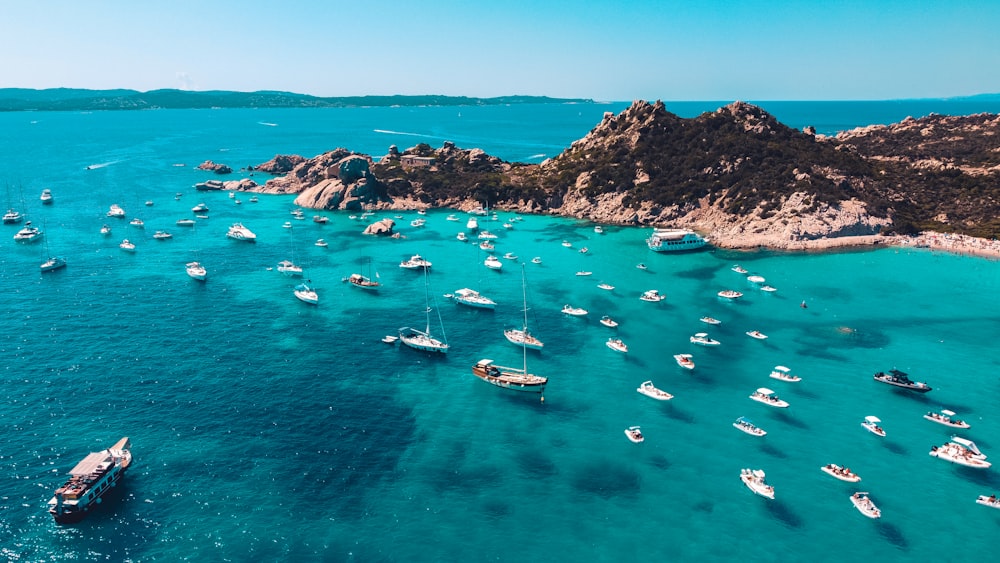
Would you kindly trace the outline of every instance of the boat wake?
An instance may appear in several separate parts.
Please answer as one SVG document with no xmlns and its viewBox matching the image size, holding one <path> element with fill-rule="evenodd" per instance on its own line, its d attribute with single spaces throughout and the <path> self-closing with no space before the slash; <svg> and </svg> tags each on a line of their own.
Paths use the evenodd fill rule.
<svg viewBox="0 0 1000 563">
<path fill-rule="evenodd" d="M 527 157 L 523 160 L 539 160 L 544 159 L 547 155 L 544 153 L 539 153 Z"/>
<path fill-rule="evenodd" d="M 444 138 L 439 136 L 424 134 L 398 131 L 390 130 L 374 129 L 373 132 L 377 133 L 399 135 L 411 136 L 415 137 L 435 139 L 439 139 Z"/>
<path fill-rule="evenodd" d="M 85 170 L 92 170 L 102 168 L 121 162 L 119 159 L 115 161 L 111 161 L 103 163 L 93 164 L 86 166 Z"/>
</svg>

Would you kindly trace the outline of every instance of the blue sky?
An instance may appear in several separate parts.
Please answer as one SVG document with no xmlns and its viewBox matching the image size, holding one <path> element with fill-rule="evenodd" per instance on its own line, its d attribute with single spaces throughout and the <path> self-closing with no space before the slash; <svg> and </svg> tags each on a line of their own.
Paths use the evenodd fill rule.
<svg viewBox="0 0 1000 563">
<path fill-rule="evenodd" d="M 49 88 L 53 87 L 220 90 L 283 90 L 323 96 L 378 94 L 432 94 L 488 96 L 523 94 L 615 100 L 806 100 L 944 97 L 1000 92 L 1000 1 L 877 1 L 790 2 L 547 0 L 376 2 L 330 0 L 246 1 L 39 0 L 0 3 L 0 87 Z"/>
</svg>

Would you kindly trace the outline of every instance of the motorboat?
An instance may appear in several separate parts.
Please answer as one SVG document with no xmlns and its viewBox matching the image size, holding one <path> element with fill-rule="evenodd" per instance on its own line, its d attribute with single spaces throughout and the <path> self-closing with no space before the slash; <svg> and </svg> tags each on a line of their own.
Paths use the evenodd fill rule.
<svg viewBox="0 0 1000 563">
<path fill-rule="evenodd" d="M 477 218 L 473 216 L 468 219 L 466 226 L 466 230 L 474 231 L 478 229 L 478 222 Z"/>
<path fill-rule="evenodd" d="M 700 321 L 706 324 L 713 325 L 717 325 L 721 324 L 721 321 L 712 317 L 708 316 L 700 317 Z"/>
<path fill-rule="evenodd" d="M 485 240 L 479 244 L 479 248 L 482 250 L 487 251 L 492 251 L 495 249 L 495 245 L 490 242 L 491 241 Z"/>
<path fill-rule="evenodd" d="M 575 276 L 590 276 L 594 273 L 591 271 L 577 271 Z"/>
<path fill-rule="evenodd" d="M 589 252 L 589 248 L 587 247 L 583 247 L 578 251 L 582 254 L 586 254 Z"/>
<path fill-rule="evenodd" d="M 507 229 L 511 229 L 513 228 L 513 224 L 509 222 L 506 222 L 502 224 L 503 228 Z"/>
<path fill-rule="evenodd" d="M 690 343 L 705 346 L 716 346 L 720 345 L 720 342 L 709 337 L 708 333 L 700 332 L 695 334 L 689 338 Z"/>
<path fill-rule="evenodd" d="M 299 277 L 303 275 L 303 269 L 289 260 L 283 260 L 277 264 L 277 271 L 287 276 L 294 277 Z"/>
<path fill-rule="evenodd" d="M 484 264 L 487 268 L 498 271 L 502 269 L 503 264 L 495 255 L 489 255 L 485 261 L 484 259 Z"/>
<path fill-rule="evenodd" d="M 287 221 L 283 223 L 282 227 L 286 229 L 290 229 L 293 227 L 291 222 L 289 221 Z"/>
<path fill-rule="evenodd" d="M 759 388 L 748 397 L 751 399 L 769 406 L 780 408 L 785 408 L 789 407 L 789 403 L 779 398 L 775 392 L 767 388 Z"/>
<path fill-rule="evenodd" d="M 925 383 L 912 381 L 905 372 L 895 369 L 893 369 L 888 372 L 879 372 L 873 375 L 873 380 L 897 387 L 922 393 L 930 392 L 933 389 Z"/>
<path fill-rule="evenodd" d="M 867 517 L 873 519 L 877 519 L 881 517 L 881 512 L 880 510 L 869 497 L 867 492 L 856 492 L 849 498 L 857 510 Z"/>
<path fill-rule="evenodd" d="M 20 212 L 11 208 L 4 214 L 2 220 L 3 224 L 17 224 L 23 221 L 24 217 Z"/>
<path fill-rule="evenodd" d="M 619 327 L 619 323 L 611 318 L 610 316 L 605 315 L 600 319 L 600 323 L 605 326 L 611 328 Z"/>
<path fill-rule="evenodd" d="M 769 337 L 767 335 L 757 330 L 747 331 L 745 334 L 755 339 L 761 340 L 765 340 Z"/>
<path fill-rule="evenodd" d="M 109 225 L 105 224 L 101 226 L 100 232 L 102 235 L 107 236 L 111 234 L 111 229 Z"/>
<path fill-rule="evenodd" d="M 634 443 L 641 443 L 644 441 L 644 437 L 639 426 L 631 426 L 624 430 L 624 432 L 628 439 Z"/>
<path fill-rule="evenodd" d="M 774 287 L 769 285 L 761 285 L 760 290 L 765 292 L 772 293 L 777 291 L 777 288 Z"/>
<path fill-rule="evenodd" d="M 628 349 L 627 345 L 619 338 L 609 338 L 606 343 L 606 346 L 612 350 L 622 353 L 627 353 Z"/>
<path fill-rule="evenodd" d="M 120 206 L 116 204 L 112 204 L 109 209 L 106 215 L 107 217 L 120 218 L 125 218 L 125 211 Z"/>
<path fill-rule="evenodd" d="M 293 292 L 296 298 L 305 303 L 313 305 L 318 305 L 318 300 L 319 300 L 317 292 L 304 283 L 296 285 Z"/>
<path fill-rule="evenodd" d="M 510 260 L 517 260 L 518 258 L 519 257 L 511 252 L 508 252 L 503 255 L 504 260 L 505 259 Z"/>
<path fill-rule="evenodd" d="M 481 294 L 477 291 L 467 288 L 462 288 L 454 292 L 454 294 L 447 294 L 444 296 L 453 298 L 456 303 L 476 308 L 495 309 L 497 303 L 491 299 Z"/>
<path fill-rule="evenodd" d="M 780 366 L 775 366 L 769 376 L 774 379 L 789 382 L 799 382 L 802 378 L 790 373 L 791 371 L 789 367 L 778 365 Z"/>
<path fill-rule="evenodd" d="M 227 233 L 227 237 L 238 240 L 249 242 L 255 242 L 256 238 L 256 234 L 246 227 L 241 223 L 237 222 L 230 227 Z"/>
<path fill-rule="evenodd" d="M 328 244 L 324 239 L 320 238 L 313 244 L 318 247 L 328 247 Z"/>
<path fill-rule="evenodd" d="M 195 261 L 186 264 L 186 269 L 187 275 L 194 279 L 202 281 L 207 278 L 207 271 L 203 265 L 199 262 Z"/>
<path fill-rule="evenodd" d="M 412 220 L 410 224 L 411 226 L 417 228 L 425 226 L 426 222 L 426 220 L 422 218 L 418 218 L 413 220 Z"/>
<path fill-rule="evenodd" d="M 329 218 L 325 216 L 319 215 L 314 215 L 313 218 L 313 222 L 316 223 L 321 224 L 325 224 L 328 222 Z"/>
<path fill-rule="evenodd" d="M 674 396 L 656 387 L 651 380 L 642 383 L 636 390 L 640 393 L 654 399 L 663 401 L 672 399 Z"/>
<path fill-rule="evenodd" d="M 175 222 L 177 226 L 190 227 L 195 225 L 195 220 L 193 219 L 181 219 Z"/>
<path fill-rule="evenodd" d="M 168 232 L 160 230 L 158 230 L 154 233 L 153 238 L 157 240 L 165 240 L 170 239 L 174 236 Z"/>
<path fill-rule="evenodd" d="M 90 453 L 69 472 L 69 479 L 55 491 L 54 496 L 47 502 L 48 510 L 58 524 L 71 524 L 80 522 L 88 515 L 91 509 L 101 503 L 105 494 L 114 489 L 131 464 L 133 458 L 130 452 L 131 444 L 129 438 L 124 437 L 108 449 L 98 452 Z"/>
<path fill-rule="evenodd" d="M 562 244 L 563 247 L 570 248 L 572 247 L 572 243 L 568 242 L 570 241 L 563 240 L 561 244 Z"/>
<path fill-rule="evenodd" d="M 191 211 L 195 213 L 205 213 L 209 212 L 209 207 L 204 203 L 200 203 L 195 206 L 191 208 Z"/>
<path fill-rule="evenodd" d="M 510 390 L 522 392 L 543 393 L 548 378 L 528 373 L 526 368 L 515 368 L 497 365 L 490 359 L 480 359 L 472 368 L 472 373 L 480 379 L 495 386 Z"/>
<path fill-rule="evenodd" d="M 42 191 L 40 196 L 40 200 L 43 205 L 49 205 L 53 203 L 54 199 L 50 189 L 47 188 Z"/>
<path fill-rule="evenodd" d="M 643 263 L 638 263 L 636 267 L 637 269 L 644 270 L 644 271 L 648 269 L 646 265 Z"/>
<path fill-rule="evenodd" d="M 646 239 L 648 248 L 656 252 L 672 252 L 692 250 L 698 249 L 704 247 L 708 241 L 692 231 L 685 229 L 667 229 L 655 228 L 650 237 Z"/>
<path fill-rule="evenodd" d="M 456 235 L 456 239 L 462 242 L 466 242 L 468 240 L 466 235 L 464 232 L 460 232 Z"/>
<path fill-rule="evenodd" d="M 360 274 L 353 273 L 343 280 L 347 282 L 353 286 L 368 291 L 377 291 L 380 287 L 380 283 Z"/>
<path fill-rule="evenodd" d="M 659 302 L 665 299 L 665 296 L 660 294 L 658 290 L 652 289 L 653 290 L 648 290 L 642 293 L 639 299 L 648 302 Z"/>
<path fill-rule="evenodd" d="M 743 483 L 754 493 L 769 499 L 774 499 L 774 487 L 765 483 L 765 472 L 759 469 L 755 470 L 753 469 L 745 468 L 741 470 L 740 477 Z"/>
<path fill-rule="evenodd" d="M 765 282 L 767 280 L 763 277 L 758 275 L 751 275 L 747 277 L 747 281 L 753 284 L 761 284 Z"/>
<path fill-rule="evenodd" d="M 1000 509 L 1000 501 L 995 494 L 988 495 L 990 496 L 982 495 L 978 496 L 976 503 L 982 505 L 998 509 Z"/>
<path fill-rule="evenodd" d="M 566 304 L 561 311 L 565 314 L 572 316 L 584 316 L 588 314 L 588 311 L 582 308 L 577 308 Z"/>
<path fill-rule="evenodd" d="M 880 437 L 885 437 L 886 433 L 884 430 L 879 424 L 881 421 L 878 417 L 870 415 L 865 417 L 865 421 L 860 424 L 870 432 Z"/>
<path fill-rule="evenodd" d="M 58 257 L 49 257 L 47 260 L 40 264 L 40 269 L 42 273 L 57 270 L 63 268 L 67 266 L 67 262 L 65 258 L 56 256 Z"/>
<path fill-rule="evenodd" d="M 15 234 L 13 238 L 14 241 L 28 243 L 36 242 L 42 239 L 45 233 L 40 229 L 32 225 L 31 221 L 27 221 L 24 227 Z"/>
<path fill-rule="evenodd" d="M 394 344 L 399 340 L 399 336 L 393 335 L 386 335 L 380 340 L 384 343 L 390 344 Z"/>
<path fill-rule="evenodd" d="M 598 234 L 602 234 L 605 232 L 604 231 L 602 227 L 603 226 L 597 225 L 594 228 L 594 233 Z"/>
<path fill-rule="evenodd" d="M 739 298 L 743 296 L 743 293 L 733 290 L 724 290 L 717 293 L 718 297 L 729 300 L 734 300 Z"/>
<path fill-rule="evenodd" d="M 689 370 L 693 370 L 695 366 L 692 354 L 677 354 L 673 356 L 678 366 Z"/>
<path fill-rule="evenodd" d="M 248 201 L 252 203 L 256 203 L 260 200 L 259 199 L 255 194 L 255 196 L 251 196 L 251 197 Z"/>
<path fill-rule="evenodd" d="M 459 221 L 459 218 L 454 214 L 449 214 L 446 218 L 446 220 L 455 222 Z"/>
<path fill-rule="evenodd" d="M 942 409 L 939 413 L 929 412 L 922 417 L 926 419 L 947 426 L 954 428 L 961 428 L 963 429 L 970 428 L 970 424 L 966 422 L 952 417 L 956 416 L 956 413 L 947 409 Z"/>
<path fill-rule="evenodd" d="M 487 230 L 480 231 L 477 236 L 479 240 L 496 240 L 499 236 Z"/>
<path fill-rule="evenodd" d="M 842 467 L 836 464 L 831 463 L 821 467 L 821 470 L 835 478 L 847 482 L 861 482 L 861 477 L 854 473 L 847 467 Z"/>
<path fill-rule="evenodd" d="M 741 274 L 745 274 L 749 271 L 744 268 L 737 264 L 738 265 L 734 265 L 731 269 L 732 271 Z"/>
<path fill-rule="evenodd" d="M 400 268 L 415 270 L 418 269 L 427 269 L 432 267 L 432 262 L 428 261 L 418 254 L 415 254 L 409 259 L 400 263 Z"/>
<path fill-rule="evenodd" d="M 941 446 L 932 446 L 929 455 L 954 463 L 977 469 L 985 469 L 990 467 L 991 463 L 986 460 L 987 456 L 980 451 L 974 442 L 970 440 L 956 436 L 953 436 L 950 441 Z"/>
<path fill-rule="evenodd" d="M 230 199 L 234 199 L 235 197 L 235 193 L 234 191 L 230 191 L 228 195 Z"/>
<path fill-rule="evenodd" d="M 537 257 L 532 258 L 531 262 L 534 264 L 540 264 L 542 263 L 542 259 L 541 258 L 536 256 Z"/>
<path fill-rule="evenodd" d="M 127 252 L 135 252 L 136 247 L 134 243 L 132 243 L 129 239 L 125 239 L 118 245 L 121 249 Z"/>
<path fill-rule="evenodd" d="M 732 424 L 735 428 L 750 435 L 761 437 L 766 435 L 767 432 L 753 424 L 750 419 L 741 416 Z"/>
<path fill-rule="evenodd" d="M 132 226 L 138 228 L 144 228 L 144 223 L 141 219 L 137 218 L 133 218 L 129 223 L 131 227 Z"/>
</svg>

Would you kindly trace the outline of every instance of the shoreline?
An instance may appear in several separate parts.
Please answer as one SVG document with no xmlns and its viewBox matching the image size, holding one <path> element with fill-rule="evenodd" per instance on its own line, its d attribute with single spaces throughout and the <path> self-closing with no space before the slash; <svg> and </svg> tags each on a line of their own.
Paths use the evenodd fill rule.
<svg viewBox="0 0 1000 563">
<path fill-rule="evenodd" d="M 1000 260 L 1000 240 L 983 239 L 960 234 L 925 231 L 917 235 L 870 235 L 850 236 L 794 241 L 775 241 L 766 236 L 747 237 L 743 236 L 731 237 L 723 237 L 719 240 L 709 236 L 710 244 L 722 249 L 740 251 L 768 250 L 797 252 L 802 251 L 819 251 L 871 247 L 891 247 L 921 249 L 945 252 L 951 254 L 984 258 L 995 261 Z"/>
</svg>

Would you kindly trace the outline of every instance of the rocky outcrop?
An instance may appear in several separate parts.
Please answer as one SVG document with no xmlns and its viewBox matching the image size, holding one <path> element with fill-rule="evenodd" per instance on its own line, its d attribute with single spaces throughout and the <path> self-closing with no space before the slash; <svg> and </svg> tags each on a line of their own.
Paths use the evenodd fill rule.
<svg viewBox="0 0 1000 563">
<path fill-rule="evenodd" d="M 229 174 L 233 172 L 232 168 L 226 165 L 216 163 L 210 160 L 207 160 L 197 166 L 197 169 L 206 170 L 214 172 L 217 174 Z"/>
<path fill-rule="evenodd" d="M 337 209 L 360 210 L 366 207 L 372 207 L 384 198 L 384 190 L 379 182 L 371 173 L 372 157 L 355 153 L 341 148 L 310 159 L 304 159 L 293 167 L 286 175 L 268 180 L 259 191 L 269 193 L 298 194 L 294 204 L 304 207 L 319 209 Z M 288 164 L 295 159 L 289 158 Z"/>
<path fill-rule="evenodd" d="M 298 165 L 306 161 L 304 157 L 297 155 L 277 155 L 272 159 L 259 165 L 254 169 L 275 175 L 281 175 L 289 173 Z"/>
<path fill-rule="evenodd" d="M 230 191 L 256 191 L 258 184 L 250 178 L 243 178 L 243 179 L 232 181 L 227 181 L 223 182 L 224 189 Z"/>
<path fill-rule="evenodd" d="M 385 236 L 391 236 L 393 233 L 393 229 L 395 224 L 393 220 L 386 218 L 368 225 L 362 233 L 366 235 Z"/>
</svg>

